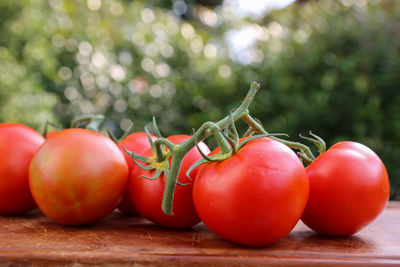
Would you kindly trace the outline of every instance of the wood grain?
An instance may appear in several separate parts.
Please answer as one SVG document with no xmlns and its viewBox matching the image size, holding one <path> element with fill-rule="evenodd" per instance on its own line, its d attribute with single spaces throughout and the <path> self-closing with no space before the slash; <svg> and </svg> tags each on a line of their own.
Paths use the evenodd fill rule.
<svg viewBox="0 0 400 267">
<path fill-rule="evenodd" d="M 377 220 L 356 235 L 345 238 L 331 238 L 316 234 L 300 223 L 295 228 L 287 237 L 272 245 L 261 248 L 252 248 L 235 245 L 216 236 L 202 224 L 187 230 L 170 230 L 156 226 L 139 217 L 130 218 L 116 212 L 96 224 L 84 227 L 67 227 L 59 225 L 37 211 L 21 217 L 0 217 L 0 265 L 7 265 L 82 265 L 105 265 L 166 266 L 201 266 L 205 265 L 220 266 L 252 266 L 259 265 L 282 266 L 286 265 L 305 266 L 320 264 L 327 266 L 355 266 L 400 265 L 400 202 L 391 202 Z"/>
</svg>

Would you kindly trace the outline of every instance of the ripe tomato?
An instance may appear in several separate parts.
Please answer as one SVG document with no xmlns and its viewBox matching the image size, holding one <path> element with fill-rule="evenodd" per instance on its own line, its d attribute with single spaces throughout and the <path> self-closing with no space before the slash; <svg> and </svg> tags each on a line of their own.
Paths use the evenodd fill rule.
<svg viewBox="0 0 400 267">
<path fill-rule="evenodd" d="M 30 187 L 34 198 L 39 207 L 47 216 L 60 223 L 68 225 L 88 224 L 97 221 L 112 212 L 118 205 L 122 199 L 128 180 L 128 167 L 125 159 L 118 147 L 112 140 L 99 133 L 83 129 L 66 129 L 46 141 L 33 158 L 30 166 L 29 175 Z"/>
<path fill-rule="evenodd" d="M 52 138 L 57 135 L 60 131 L 58 130 L 52 130 L 54 131 L 47 132 L 46 135 L 46 139 Z"/>
<path fill-rule="evenodd" d="M 194 185 L 193 192 L 194 204 L 199 215 L 206 226 L 218 235 L 230 241 L 244 245 L 259 246 L 270 244 L 277 241 L 287 235 L 294 227 L 300 218 L 306 204 L 309 190 L 307 175 L 303 165 L 291 149 L 279 142 L 268 138 L 263 138 L 249 141 L 235 154 L 226 160 L 219 162 L 211 162 L 203 165 L 198 172 Z"/>
<path fill-rule="evenodd" d="M 149 149 L 151 148 L 146 132 L 137 132 L 129 135 L 120 142 L 120 148 L 123 153 L 128 164 L 130 174 L 134 168 L 138 168 L 134 163 L 131 157 L 123 150 L 122 146 L 124 146 L 127 150 L 135 153 L 141 155 Z M 128 188 L 130 183 L 130 178 L 123 199 L 118 207 L 123 212 L 128 215 L 135 215 L 138 213 L 133 205 L 132 207 L 132 203 Z M 157 138 L 155 136 L 151 136 L 153 140 Z"/>
<path fill-rule="evenodd" d="M 164 213 L 161 208 L 166 179 L 164 172 L 157 180 L 149 180 L 139 176 L 143 175 L 147 177 L 154 177 L 155 170 L 148 171 L 138 168 L 134 168 L 131 174 L 130 193 L 134 205 L 141 216 L 157 224 L 173 228 L 187 228 L 197 224 L 200 220 L 193 205 L 192 192 L 193 184 L 198 168 L 195 168 L 190 174 L 191 180 L 185 175 L 190 166 L 203 157 L 196 148 L 192 148 L 184 158 L 178 176 L 178 181 L 183 184 L 190 183 L 183 186 L 177 185 L 174 196 L 173 207 L 173 215 L 169 216 Z M 187 135 L 175 135 L 166 138 L 175 144 L 177 144 L 191 137 Z M 208 154 L 210 149 L 202 142 L 198 145 L 204 153 Z M 152 156 L 152 151 L 150 149 L 143 155 L 148 156 Z"/>
<path fill-rule="evenodd" d="M 310 195 L 302 220 L 306 225 L 317 232 L 328 235 L 343 236 L 354 234 L 367 225 L 377 217 L 383 209 L 388 200 L 390 190 L 387 172 L 382 162 L 376 154 L 369 148 L 361 144 L 354 142 L 341 142 L 334 145 L 327 151 L 318 156 L 316 160 L 307 167 L 310 185 Z"/>
<path fill-rule="evenodd" d="M 33 209 L 38 208 L 33 199 L 29 188 L 28 175 L 29 165 L 32 158 L 35 153 L 45 140 L 38 132 L 26 126 L 15 123 L 2 123 L 0 126 L 0 152 L 1 156 L 0 165 L 0 215 L 8 215 L 24 213 Z"/>
</svg>

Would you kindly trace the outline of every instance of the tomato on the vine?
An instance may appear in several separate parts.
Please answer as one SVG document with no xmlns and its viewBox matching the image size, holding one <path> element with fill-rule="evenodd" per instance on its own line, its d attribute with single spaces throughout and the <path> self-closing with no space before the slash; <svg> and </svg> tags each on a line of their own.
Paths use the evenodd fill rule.
<svg viewBox="0 0 400 267">
<path fill-rule="evenodd" d="M 112 212 L 118 205 L 122 199 L 128 180 L 128 167 L 123 154 L 115 143 L 107 137 L 99 133 L 83 129 L 68 129 L 59 132 L 45 142 L 32 159 L 29 172 L 29 182 L 33 197 L 43 213 L 57 222 L 68 225 L 88 224 L 97 221 Z"/>
<path fill-rule="evenodd" d="M 388 200 L 390 188 L 386 168 L 378 156 L 369 148 L 359 143 L 347 141 L 338 143 L 334 145 L 317 157 L 307 168 L 310 186 L 310 193 L 308 202 L 301 220 L 309 227 L 317 232 L 324 234 L 338 236 L 344 236 L 354 234 L 363 228 L 371 222 L 380 214 Z"/>
<path fill-rule="evenodd" d="M 57 135 L 60 131 L 58 130 L 52 130 L 54 131 L 47 132 L 45 136 L 46 138 L 47 139 L 52 138 Z"/>
<path fill-rule="evenodd" d="M 139 168 L 134 168 L 131 174 L 130 193 L 132 199 L 133 205 L 141 216 L 157 224 L 173 228 L 188 228 L 200 222 L 199 218 L 194 207 L 192 196 L 193 181 L 199 168 L 195 168 L 190 174 L 190 179 L 185 175 L 192 164 L 203 157 L 196 148 L 192 148 L 184 158 L 178 176 L 178 182 L 187 185 L 177 185 L 174 196 L 173 203 L 173 215 L 169 216 L 164 213 L 162 209 L 162 202 L 166 180 L 166 177 L 164 173 L 158 178 L 154 180 L 150 180 L 139 176 L 154 177 L 155 170 L 143 170 Z M 177 144 L 192 137 L 187 135 L 175 135 L 166 138 L 174 144 Z M 206 155 L 210 151 L 204 143 L 200 142 L 199 147 Z M 152 152 L 150 148 L 143 156 L 152 156 Z"/>
<path fill-rule="evenodd" d="M 127 150 L 137 154 L 141 155 L 149 149 L 151 148 L 147 134 L 144 132 L 136 132 L 131 134 L 126 137 L 119 143 L 121 151 L 122 151 L 126 160 L 128 164 L 129 170 L 129 175 L 134 168 L 138 168 L 134 163 L 131 157 L 123 150 L 122 146 Z M 132 204 L 131 198 L 129 192 L 130 177 L 128 183 L 123 199 L 118 207 L 123 212 L 128 215 L 136 215 L 137 213 L 136 209 Z M 157 137 L 151 135 L 151 137 L 153 140 Z"/>
<path fill-rule="evenodd" d="M 0 152 L 1 156 L 0 165 L 0 215 L 10 215 L 23 213 L 31 210 L 37 208 L 37 206 L 32 197 L 29 187 L 28 173 L 30 161 L 36 152 L 45 140 L 42 135 L 27 126 L 15 123 L 2 123 L 0 126 Z"/>
<path fill-rule="evenodd" d="M 296 155 L 290 148 L 275 140 L 265 137 L 250 141 L 228 159 L 218 162 L 210 162 L 202 165 L 197 174 L 193 189 L 193 197 L 195 206 L 198 213 L 205 225 L 218 235 L 232 242 L 247 245 L 258 246 L 270 244 L 277 241 L 287 235 L 294 227 L 300 218 L 306 204 L 309 190 L 307 175 L 304 167 Z M 219 153 L 218 148 L 212 154 Z"/>
</svg>

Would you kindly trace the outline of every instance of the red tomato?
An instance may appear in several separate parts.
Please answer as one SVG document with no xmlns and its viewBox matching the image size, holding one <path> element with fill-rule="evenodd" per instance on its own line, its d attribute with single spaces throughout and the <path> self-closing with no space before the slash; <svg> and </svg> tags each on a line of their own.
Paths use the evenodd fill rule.
<svg viewBox="0 0 400 267">
<path fill-rule="evenodd" d="M 206 226 L 218 235 L 230 241 L 244 245 L 259 246 L 270 244 L 277 241 L 287 235 L 294 227 L 300 218 L 307 201 L 309 187 L 306 171 L 297 156 L 291 149 L 279 142 L 268 138 L 262 138 L 251 141 L 243 146 L 238 152 L 228 159 L 220 162 L 213 162 L 205 164 L 200 168 L 195 181 L 193 191 L 194 204 L 199 215 Z"/>
<path fill-rule="evenodd" d="M 118 147 L 112 140 L 99 133 L 83 129 L 66 129 L 46 141 L 33 158 L 30 166 L 29 175 L 30 187 L 34 198 L 39 207 L 47 216 L 60 223 L 68 225 L 73 225 L 93 223 L 111 213 L 118 205 L 122 199 L 128 180 L 128 167 L 125 159 Z"/>
<path fill-rule="evenodd" d="M 46 139 L 52 138 L 57 135 L 60 131 L 58 130 L 52 130 L 54 131 L 47 132 L 46 137 Z"/>
<path fill-rule="evenodd" d="M 387 172 L 382 162 L 376 154 L 369 148 L 361 144 L 354 142 L 341 142 L 334 145 L 327 151 L 318 156 L 316 160 L 307 167 L 310 185 L 310 195 L 302 220 L 306 225 L 317 232 L 328 235 L 343 236 L 354 234 L 370 223 L 380 214 L 388 200 L 390 190 Z"/>
<path fill-rule="evenodd" d="M 127 150 L 135 153 L 141 155 L 149 149 L 151 148 L 146 132 L 137 132 L 129 135 L 120 142 L 120 148 L 123 153 L 128 164 L 130 174 L 134 168 L 138 168 L 134 163 L 131 157 L 123 150 L 122 146 L 124 146 Z M 131 197 L 130 197 L 128 188 L 130 183 L 130 178 L 123 199 L 118 207 L 123 212 L 128 215 L 136 215 L 137 213 L 136 209 L 132 205 Z M 157 138 L 155 136 L 151 136 L 153 140 Z"/>
<path fill-rule="evenodd" d="M 173 215 L 169 216 L 164 214 L 161 208 L 166 179 L 164 172 L 157 180 L 149 180 L 139 176 L 143 175 L 147 177 L 153 177 L 156 170 L 146 171 L 139 168 L 134 168 L 131 175 L 130 194 L 134 205 L 141 216 L 157 224 L 173 228 L 187 228 L 196 224 L 201 221 L 194 208 L 192 196 L 192 184 L 196 176 L 198 168 L 196 168 L 190 173 L 191 181 L 186 175 L 187 169 L 202 157 L 196 148 L 192 148 L 184 158 L 178 176 L 178 181 L 184 184 L 191 183 L 183 186 L 177 185 L 175 192 L 173 203 Z M 175 144 L 177 144 L 191 137 L 187 135 L 175 135 L 166 138 Z M 204 153 L 208 154 L 210 149 L 202 142 L 198 145 Z M 150 149 L 143 155 L 148 156 L 152 156 L 152 151 Z"/>
<path fill-rule="evenodd" d="M 26 126 L 15 123 L 2 123 L 0 126 L 0 152 L 1 156 L 0 165 L 0 215 L 8 215 L 24 213 L 33 209 L 38 208 L 33 199 L 29 188 L 28 173 L 30 161 L 37 150 L 45 140 L 38 132 Z"/>
</svg>

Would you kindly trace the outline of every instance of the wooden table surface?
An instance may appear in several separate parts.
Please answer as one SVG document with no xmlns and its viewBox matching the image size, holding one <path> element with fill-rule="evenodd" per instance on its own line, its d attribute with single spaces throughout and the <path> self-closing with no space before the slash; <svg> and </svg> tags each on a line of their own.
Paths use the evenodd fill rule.
<svg viewBox="0 0 400 267">
<path fill-rule="evenodd" d="M 159 266 L 202 266 L 206 264 L 216 266 L 293 265 L 303 265 L 322 264 L 326 266 L 349 265 L 370 266 L 385 265 L 400 265 L 400 202 L 391 202 L 377 220 L 356 235 L 345 238 L 331 238 L 316 234 L 300 223 L 295 228 L 287 237 L 272 245 L 261 248 L 251 248 L 233 244 L 218 237 L 201 224 L 187 230 L 170 230 L 156 226 L 139 217 L 128 217 L 116 212 L 94 225 L 83 227 L 68 227 L 59 225 L 37 211 L 21 217 L 0 217 L 0 264 L 21 265 L 78 264 L 96 264 L 119 265 L 128 264 Z"/>
</svg>

